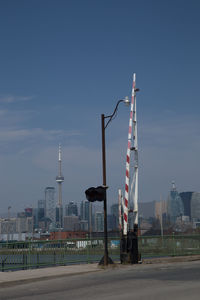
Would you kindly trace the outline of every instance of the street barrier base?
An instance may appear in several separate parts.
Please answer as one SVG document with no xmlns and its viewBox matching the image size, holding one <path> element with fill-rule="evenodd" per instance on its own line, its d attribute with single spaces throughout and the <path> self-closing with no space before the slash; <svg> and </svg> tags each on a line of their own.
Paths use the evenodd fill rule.
<svg viewBox="0 0 200 300">
<path fill-rule="evenodd" d="M 133 231 L 129 231 L 127 235 L 127 236 L 122 235 L 121 237 L 120 244 L 120 260 L 122 264 L 138 264 L 138 263 L 140 260 L 140 256 L 138 252 L 138 239 L 137 234 Z"/>
<path fill-rule="evenodd" d="M 104 256 L 103 256 L 100 261 L 99 264 L 100 265 L 102 266 L 105 265 L 104 262 Z M 110 264 L 114 264 L 114 263 L 110 257 L 108 255 L 108 266 Z"/>
</svg>

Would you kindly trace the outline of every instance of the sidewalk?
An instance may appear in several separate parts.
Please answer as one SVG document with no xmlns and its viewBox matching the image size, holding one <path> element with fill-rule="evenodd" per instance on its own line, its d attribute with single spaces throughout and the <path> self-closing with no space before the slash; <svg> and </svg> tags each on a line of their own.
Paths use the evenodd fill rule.
<svg viewBox="0 0 200 300">
<path fill-rule="evenodd" d="M 104 267 L 100 267 L 96 262 L 91 264 L 86 264 L 74 265 L 62 266 L 42 268 L 38 269 L 26 270 L 15 271 L 5 272 L 0 272 L 0 287 L 7 287 L 13 285 L 31 282 L 35 281 L 61 277 L 78 275 L 86 273 L 97 272 L 104 270 Z M 192 256 L 186 256 L 168 257 L 164 257 L 147 259 L 143 259 L 142 262 L 143 267 L 145 267 L 144 265 L 152 264 L 157 265 L 162 264 L 171 264 L 180 262 L 184 262 L 195 261 L 200 260 L 200 255 L 194 255 Z M 111 268 L 116 267 L 120 268 L 131 267 L 141 268 L 140 265 L 122 265 L 119 263 L 110 266 Z"/>
<path fill-rule="evenodd" d="M 94 264 L 87 264 L 73 265 L 43 268 L 38 269 L 26 270 L 15 271 L 5 272 L 0 272 L 0 287 L 6 287 L 11 285 L 20 284 L 26 282 L 31 282 L 40 280 L 44 280 L 50 278 L 56 278 L 66 276 L 70 276 L 87 273 L 100 271 L 103 269 L 99 267 L 97 263 Z"/>
</svg>

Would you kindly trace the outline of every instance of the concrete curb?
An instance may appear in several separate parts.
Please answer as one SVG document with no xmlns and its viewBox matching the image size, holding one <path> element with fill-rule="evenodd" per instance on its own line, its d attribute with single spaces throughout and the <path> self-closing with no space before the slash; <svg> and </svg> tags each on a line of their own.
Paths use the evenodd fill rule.
<svg viewBox="0 0 200 300">
<path fill-rule="evenodd" d="M 26 270 L 17 271 L 11 272 L 4 272 L 0 273 L 0 287 L 8 287 L 13 285 L 17 285 L 25 283 L 34 282 L 38 281 L 51 279 L 63 277 L 79 275 L 89 273 L 102 271 L 104 269 L 100 268 L 99 268 L 97 264 L 92 264 L 88 265 L 83 265 L 65 266 L 53 267 L 40 269 Z"/>
<path fill-rule="evenodd" d="M 193 255 L 189 256 L 180 256 L 168 257 L 164 257 L 156 258 L 158 257 L 152 258 L 146 258 L 142 260 L 142 263 L 145 264 L 150 264 L 167 263 L 180 262 L 184 262 L 195 261 L 200 260 L 200 255 Z"/>
</svg>

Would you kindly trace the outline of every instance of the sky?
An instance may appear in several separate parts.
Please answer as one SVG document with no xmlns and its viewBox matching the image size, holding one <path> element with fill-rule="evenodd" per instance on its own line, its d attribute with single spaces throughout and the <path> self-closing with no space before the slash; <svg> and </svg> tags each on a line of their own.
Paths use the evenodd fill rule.
<svg viewBox="0 0 200 300">
<path fill-rule="evenodd" d="M 136 86 L 141 89 L 137 96 L 139 159 L 139 202 L 145 202 L 166 199 L 171 187 L 171 182 L 175 181 L 178 191 L 200 191 L 199 181 L 200 125 L 199 117 L 200 109 L 199 93 L 200 79 L 200 20 L 199 16 L 200 4 L 199 0 L 170 0 L 166 1 L 154 0 L 33 0 L 0 0 L 0 167 L 0 214 L 7 211 L 8 206 L 12 206 L 12 211 L 20 211 L 27 207 L 36 207 L 38 199 L 43 199 L 45 186 L 53 186 L 57 189 L 55 178 L 58 173 L 58 144 L 62 144 L 62 169 L 65 180 L 63 184 L 63 204 L 73 201 L 80 203 L 85 197 L 84 191 L 91 186 L 102 185 L 101 148 L 101 113 L 108 115 L 112 113 L 118 100 L 131 95 L 133 73 L 136 73 Z M 108 202 L 109 206 L 117 201 L 119 187 L 124 191 L 125 181 L 125 166 L 130 108 L 120 104 L 117 116 L 109 125 L 106 131 Z"/>
</svg>

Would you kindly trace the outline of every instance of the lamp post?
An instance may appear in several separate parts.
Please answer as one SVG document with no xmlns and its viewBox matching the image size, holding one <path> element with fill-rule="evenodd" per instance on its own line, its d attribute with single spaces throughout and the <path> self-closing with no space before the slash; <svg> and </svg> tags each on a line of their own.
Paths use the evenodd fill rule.
<svg viewBox="0 0 200 300">
<path fill-rule="evenodd" d="M 104 209 L 104 255 L 100 262 L 98 263 L 101 265 L 107 266 L 109 263 L 113 263 L 111 259 L 108 255 L 108 245 L 107 226 L 107 195 L 106 188 L 107 190 L 106 179 L 106 158 L 105 139 L 105 130 L 110 122 L 111 122 L 117 111 L 118 107 L 121 102 L 123 102 L 127 105 L 129 105 L 130 102 L 127 96 L 125 99 L 119 100 L 116 105 L 116 106 L 112 115 L 106 116 L 103 114 L 101 115 L 101 119 L 102 139 L 102 163 L 103 183 L 103 187 L 105 187 Z M 105 125 L 105 119 L 108 119 L 106 123 Z"/>
</svg>

